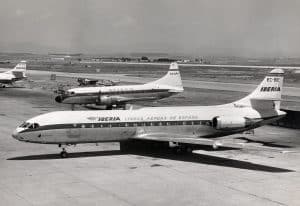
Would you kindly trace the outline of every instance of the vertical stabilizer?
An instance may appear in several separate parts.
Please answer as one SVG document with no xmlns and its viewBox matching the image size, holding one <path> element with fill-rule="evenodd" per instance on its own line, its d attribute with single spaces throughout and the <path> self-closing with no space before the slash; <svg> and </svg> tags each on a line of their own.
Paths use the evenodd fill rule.
<svg viewBox="0 0 300 206">
<path fill-rule="evenodd" d="M 14 68 L 14 69 L 11 70 L 6 72 L 6 73 L 11 74 L 13 74 L 14 75 L 16 80 L 20 80 L 21 79 L 26 78 L 26 61 L 21 61 L 21 62 L 17 64 Z"/>
<path fill-rule="evenodd" d="M 19 71 L 25 71 L 26 69 L 26 61 L 22 60 L 24 61 L 22 61 L 15 66 L 13 70 L 16 71 L 16 70 Z"/>
<path fill-rule="evenodd" d="M 178 66 L 179 65 L 175 62 L 174 62 L 170 64 L 168 73 L 166 75 L 159 79 L 155 81 L 148 83 L 151 84 L 161 85 L 175 87 L 181 90 L 183 90 L 182 82 L 180 72 Z"/>
<path fill-rule="evenodd" d="M 278 109 L 280 108 L 280 103 L 282 91 L 284 70 L 280 69 L 273 69 L 264 79 L 258 87 L 251 93 L 247 96 L 238 101 L 234 102 L 234 104 L 246 106 L 264 107 L 264 109 L 268 105 L 272 106 L 273 108 Z"/>
</svg>

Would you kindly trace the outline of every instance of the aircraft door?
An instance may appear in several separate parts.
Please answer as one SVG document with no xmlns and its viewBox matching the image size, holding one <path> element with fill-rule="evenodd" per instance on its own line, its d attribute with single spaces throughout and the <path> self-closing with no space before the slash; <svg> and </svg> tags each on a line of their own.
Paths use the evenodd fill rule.
<svg viewBox="0 0 300 206">
<path fill-rule="evenodd" d="M 81 125 L 76 125 L 76 127 L 68 129 L 67 128 L 66 135 L 69 140 L 73 139 L 72 140 L 76 141 L 83 138 L 85 134 L 84 130 L 85 126 L 85 124 L 79 124 Z"/>
</svg>

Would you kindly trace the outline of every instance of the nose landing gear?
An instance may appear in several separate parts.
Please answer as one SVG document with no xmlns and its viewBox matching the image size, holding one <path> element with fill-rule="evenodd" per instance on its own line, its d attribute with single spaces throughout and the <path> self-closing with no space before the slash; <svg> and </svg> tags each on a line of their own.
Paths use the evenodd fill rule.
<svg viewBox="0 0 300 206">
<path fill-rule="evenodd" d="M 64 148 L 61 144 L 57 145 L 61 148 L 62 146 L 62 151 L 60 153 L 60 157 L 63 158 L 67 158 L 68 156 L 68 154 L 65 147 Z"/>
<path fill-rule="evenodd" d="M 66 150 L 65 149 L 64 147 L 60 154 L 61 158 L 67 158 L 68 156 L 68 154 Z"/>
</svg>

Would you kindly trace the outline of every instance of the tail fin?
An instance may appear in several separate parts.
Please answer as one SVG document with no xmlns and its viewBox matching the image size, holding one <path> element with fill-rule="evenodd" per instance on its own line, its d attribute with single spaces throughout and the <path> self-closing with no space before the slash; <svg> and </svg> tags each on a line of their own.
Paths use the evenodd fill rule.
<svg viewBox="0 0 300 206">
<path fill-rule="evenodd" d="M 233 103 L 237 105 L 249 106 L 258 108 L 263 109 L 261 108 L 268 109 L 273 108 L 277 110 L 280 108 L 280 103 L 282 91 L 284 70 L 280 69 L 273 69 L 264 79 L 258 87 L 251 93 L 247 96 Z"/>
<path fill-rule="evenodd" d="M 19 79 L 26 78 L 26 61 L 22 60 L 24 61 L 22 61 L 15 66 L 14 69 L 11 70 L 5 73 L 9 73 L 15 75 L 16 79 Z"/>
<path fill-rule="evenodd" d="M 180 72 L 178 66 L 179 65 L 175 62 L 174 62 L 170 64 L 169 69 L 169 70 L 166 75 L 159 79 L 155 81 L 149 83 L 149 84 L 153 84 L 169 86 L 175 87 L 178 89 L 183 90 L 182 82 Z"/>
<path fill-rule="evenodd" d="M 22 60 L 24 61 L 22 61 L 15 66 L 13 70 L 14 71 L 25 71 L 26 69 L 26 61 Z"/>
</svg>

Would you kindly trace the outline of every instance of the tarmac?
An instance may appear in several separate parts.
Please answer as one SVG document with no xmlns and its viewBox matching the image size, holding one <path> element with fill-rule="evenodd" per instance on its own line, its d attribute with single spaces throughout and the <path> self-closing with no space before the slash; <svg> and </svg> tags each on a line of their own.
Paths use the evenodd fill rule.
<svg viewBox="0 0 300 206">
<path fill-rule="evenodd" d="M 25 120 L 39 114 L 52 111 L 69 109 L 67 106 L 55 103 L 53 99 L 53 94 L 46 90 L 38 89 L 20 88 L 0 88 L 0 177 L 0 205 L 126 205 L 300 205 L 300 130 L 295 130 L 271 126 L 267 126 L 256 129 L 254 135 L 240 135 L 234 136 L 241 141 L 266 146 L 266 149 L 254 150 L 229 150 L 225 149 L 215 150 L 206 147 L 191 154 L 183 155 L 175 155 L 168 151 L 163 152 L 159 151 L 136 153 L 124 153 L 120 152 L 118 143 L 76 145 L 67 149 L 71 157 L 62 160 L 59 156 L 60 149 L 54 145 L 44 145 L 19 142 L 11 137 L 12 131 Z M 166 104 L 172 102 L 173 104 L 200 101 L 202 94 L 207 95 L 205 99 L 206 103 L 217 103 L 216 98 L 228 101 L 244 94 L 232 92 L 208 91 L 195 88 L 187 91 L 180 98 L 161 101 Z M 32 76 L 32 80 L 42 81 L 40 75 Z M 50 77 L 45 73 L 44 79 Z"/>
</svg>

